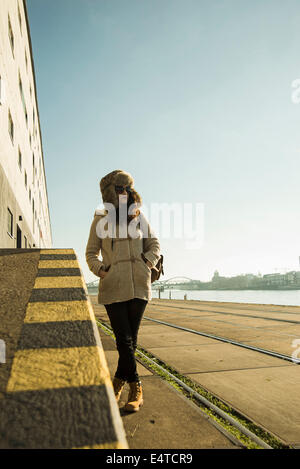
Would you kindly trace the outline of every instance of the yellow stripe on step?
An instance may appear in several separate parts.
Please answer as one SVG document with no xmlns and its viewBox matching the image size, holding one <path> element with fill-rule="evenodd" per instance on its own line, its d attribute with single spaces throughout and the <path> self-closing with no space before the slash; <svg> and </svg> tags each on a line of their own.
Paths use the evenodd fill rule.
<svg viewBox="0 0 300 469">
<path fill-rule="evenodd" d="M 77 260 L 39 260 L 38 267 L 39 268 L 79 268 L 79 264 Z"/>
<path fill-rule="evenodd" d="M 72 249 L 41 249 L 40 252 L 40 254 L 75 254 L 74 250 Z"/>
<path fill-rule="evenodd" d="M 106 384 L 108 386 L 112 386 L 103 349 L 97 346 L 91 346 L 89 347 L 59 348 L 58 349 L 48 348 L 20 350 L 16 352 L 13 362 L 10 377 L 7 386 L 7 392 L 49 389 L 72 387 Z"/>
<path fill-rule="evenodd" d="M 33 323 L 37 322 L 39 323 L 46 322 L 59 321 L 82 320 L 91 320 L 91 314 L 87 301 L 65 301 L 63 302 L 29 302 L 27 306 L 25 320 L 24 318 L 24 323 Z"/>
<path fill-rule="evenodd" d="M 78 288 L 83 287 L 83 282 L 81 277 L 77 276 L 59 276 L 55 277 L 36 277 L 34 285 L 33 289 L 34 288 Z"/>
</svg>

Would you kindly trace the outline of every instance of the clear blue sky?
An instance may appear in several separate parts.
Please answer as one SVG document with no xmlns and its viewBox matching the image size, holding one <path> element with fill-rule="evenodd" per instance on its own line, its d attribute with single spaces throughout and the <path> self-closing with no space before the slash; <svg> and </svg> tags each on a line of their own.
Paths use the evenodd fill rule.
<svg viewBox="0 0 300 469">
<path fill-rule="evenodd" d="M 84 252 L 95 208 L 102 202 L 99 187 L 100 178 L 114 169 L 124 169 L 134 175 L 136 188 L 148 207 L 152 203 L 203 203 L 205 212 L 204 243 L 200 250 L 187 250 L 183 239 L 161 239 L 161 247 L 165 257 L 165 278 L 181 275 L 208 281 L 216 268 L 221 275 L 274 272 L 276 268 L 298 268 L 300 229 L 299 204 L 300 152 L 300 104 L 293 104 L 291 83 L 300 76 L 300 4 L 298 0 L 211 0 L 27 0 L 33 48 L 54 248 L 73 247 L 77 253 L 87 282 L 96 279 L 86 265 Z"/>
</svg>

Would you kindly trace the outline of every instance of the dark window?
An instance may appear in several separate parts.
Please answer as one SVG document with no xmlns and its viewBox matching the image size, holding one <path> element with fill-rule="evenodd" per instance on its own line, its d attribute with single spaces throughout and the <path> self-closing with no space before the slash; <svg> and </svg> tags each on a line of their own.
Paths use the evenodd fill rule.
<svg viewBox="0 0 300 469">
<path fill-rule="evenodd" d="M 19 87 L 21 99 L 23 107 L 26 123 L 27 125 L 28 123 L 28 117 L 26 105 L 25 100 L 23 89 L 21 77 L 19 72 Z"/>
<path fill-rule="evenodd" d="M 13 144 L 14 140 L 14 126 L 12 118 L 10 111 L 9 110 L 8 117 L 9 120 L 8 125 L 9 133 Z"/>
<path fill-rule="evenodd" d="M 18 154 L 18 164 L 21 171 L 22 169 L 22 155 L 19 147 Z"/>
<path fill-rule="evenodd" d="M 22 21 L 20 9 L 18 4 L 18 15 L 20 27 L 20 31 L 22 35 Z"/>
<path fill-rule="evenodd" d="M 22 246 L 22 232 L 18 224 L 17 225 L 17 248 L 21 248 Z"/>
<path fill-rule="evenodd" d="M 33 168 L 32 167 L 33 173 L 33 185 L 35 181 L 35 157 L 33 152 L 33 158 L 32 162 Z"/>
<path fill-rule="evenodd" d="M 13 56 L 14 54 L 14 37 L 11 24 L 10 18 L 8 15 L 8 30 L 9 38 L 12 50 Z"/>
<path fill-rule="evenodd" d="M 8 227 L 8 232 L 12 237 L 13 235 L 13 215 L 9 208 L 8 209 L 8 224 L 7 229 Z"/>
</svg>

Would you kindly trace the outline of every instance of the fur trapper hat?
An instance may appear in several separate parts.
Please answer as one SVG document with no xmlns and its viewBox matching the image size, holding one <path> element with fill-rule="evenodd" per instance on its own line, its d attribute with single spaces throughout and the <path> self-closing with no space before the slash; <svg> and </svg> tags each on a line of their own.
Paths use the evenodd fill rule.
<svg viewBox="0 0 300 469">
<path fill-rule="evenodd" d="M 142 200 L 139 194 L 135 191 L 134 186 L 134 180 L 132 176 L 128 172 L 121 170 L 114 170 L 102 178 L 100 182 L 100 188 L 102 196 L 103 203 L 107 202 L 112 203 L 115 207 L 119 207 L 119 200 L 118 195 L 115 191 L 115 185 L 130 186 L 132 189 L 132 195 L 136 203 L 142 204 Z"/>
</svg>

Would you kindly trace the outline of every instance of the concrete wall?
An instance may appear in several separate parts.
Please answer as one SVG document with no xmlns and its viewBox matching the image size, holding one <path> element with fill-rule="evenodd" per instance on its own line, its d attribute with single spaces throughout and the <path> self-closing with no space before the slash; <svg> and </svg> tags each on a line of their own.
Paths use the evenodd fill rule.
<svg viewBox="0 0 300 469">
<path fill-rule="evenodd" d="M 1 0 L 0 5 L 0 184 L 0 247 L 17 247 L 16 240 L 17 222 L 22 232 L 22 243 L 21 247 L 25 247 L 24 240 L 24 234 L 32 247 L 52 247 L 52 241 L 48 201 L 39 118 L 34 69 L 32 57 L 30 34 L 28 27 L 26 4 L 21 0 Z M 9 236 L 7 228 L 8 224 L 8 207 L 13 215 L 13 238 Z M 13 137 L 12 139 L 9 130 L 9 114 L 13 122 Z M 10 39 L 10 25 L 13 36 L 13 48 Z M 21 154 L 21 165 L 19 165 L 19 154 Z M 22 221 L 18 220 L 22 215 Z M 22 90 L 20 92 L 20 81 Z"/>
</svg>

